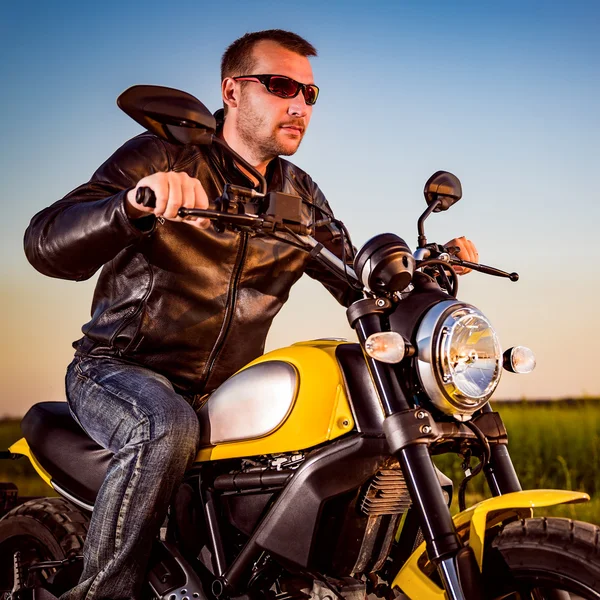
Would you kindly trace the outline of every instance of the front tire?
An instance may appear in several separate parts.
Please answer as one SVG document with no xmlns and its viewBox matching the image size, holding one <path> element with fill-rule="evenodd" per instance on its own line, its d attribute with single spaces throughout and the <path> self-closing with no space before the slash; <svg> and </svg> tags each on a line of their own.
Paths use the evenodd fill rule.
<svg viewBox="0 0 600 600">
<path fill-rule="evenodd" d="M 544 597 L 569 597 L 553 591 L 558 590 L 577 595 L 588 600 L 600 600 L 600 528 L 592 524 L 561 518 L 531 518 L 507 524 L 493 539 L 484 556 L 483 577 L 487 598 L 538 598 L 542 592 Z"/>
<path fill-rule="evenodd" d="M 61 560 L 81 555 L 89 521 L 89 517 L 63 498 L 56 497 L 31 500 L 13 509 L 0 520 L 0 599 L 4 598 L 13 587 L 13 556 L 16 551 L 20 551 L 23 564 L 28 565 L 38 561 Z M 58 570 L 50 569 L 41 572 L 41 577 L 51 590 L 60 593 L 76 584 L 81 567 L 80 560 L 72 566 Z"/>
</svg>

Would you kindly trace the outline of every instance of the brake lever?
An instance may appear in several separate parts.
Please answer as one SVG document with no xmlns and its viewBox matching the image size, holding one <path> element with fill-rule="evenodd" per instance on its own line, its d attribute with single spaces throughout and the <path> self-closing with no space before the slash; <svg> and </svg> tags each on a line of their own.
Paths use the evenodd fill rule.
<svg viewBox="0 0 600 600">
<path fill-rule="evenodd" d="M 519 274 L 515 272 L 510 273 L 485 265 L 452 257 L 449 264 L 456 266 L 461 266 L 487 274 L 495 276 L 508 278 L 512 281 L 515 282 L 519 280 Z"/>
<path fill-rule="evenodd" d="M 451 246 L 445 247 L 444 245 L 445 250 L 450 256 L 449 264 L 457 266 L 463 266 L 490 275 L 508 278 L 514 282 L 518 281 L 519 277 L 518 273 L 515 272 L 509 273 L 496 268 L 485 265 L 479 263 L 475 263 L 461 259 L 456 256 L 460 250 L 460 247 L 456 246 Z"/>
</svg>

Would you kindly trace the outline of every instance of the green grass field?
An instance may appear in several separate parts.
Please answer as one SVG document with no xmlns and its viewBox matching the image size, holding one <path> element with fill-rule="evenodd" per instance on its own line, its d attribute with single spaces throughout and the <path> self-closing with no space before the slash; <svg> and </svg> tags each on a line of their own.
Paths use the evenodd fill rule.
<svg viewBox="0 0 600 600">
<path fill-rule="evenodd" d="M 546 488 L 579 490 L 588 492 L 592 497 L 591 503 L 563 506 L 544 510 L 544 514 L 571 517 L 600 524 L 600 400 L 578 400 L 549 403 L 522 402 L 514 403 L 496 403 L 494 407 L 501 415 L 506 425 L 509 436 L 509 449 L 524 489 Z M 26 458 L 16 461 L 0 460 L 0 481 L 10 481 L 16 483 L 22 496 L 48 495 L 53 492 L 35 473 Z M 462 478 L 459 457 L 441 456 L 434 459 L 438 467 L 455 481 L 455 493 Z M 18 421 L 0 421 L 0 450 L 5 449 L 21 436 Z M 489 495 L 483 476 L 478 476 L 469 485 L 468 499 L 472 502 Z"/>
<path fill-rule="evenodd" d="M 544 403 L 527 402 L 507 403 L 496 403 L 493 407 L 503 418 L 509 437 L 509 450 L 523 489 L 545 488 L 550 489 L 568 489 L 587 492 L 592 498 L 592 502 L 575 505 L 565 505 L 545 510 L 544 514 L 569 517 L 600 524 L 600 399 Z M 462 479 L 461 460 L 453 456 L 441 456 L 435 458 L 436 465 L 454 480 L 456 493 Z M 472 493 L 467 496 L 472 502 L 490 494 L 484 479 L 481 475 L 472 480 L 467 489 Z"/>
</svg>

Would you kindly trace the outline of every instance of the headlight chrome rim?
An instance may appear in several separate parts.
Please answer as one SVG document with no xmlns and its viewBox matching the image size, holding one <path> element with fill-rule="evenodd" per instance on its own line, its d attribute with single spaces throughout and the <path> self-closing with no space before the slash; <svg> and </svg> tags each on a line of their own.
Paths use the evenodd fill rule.
<svg viewBox="0 0 600 600">
<path fill-rule="evenodd" d="M 498 385 L 502 371 L 502 353 L 496 333 L 489 321 L 481 311 L 472 305 L 455 300 L 449 300 L 438 303 L 427 312 L 417 332 L 417 370 L 421 382 L 432 403 L 443 412 L 461 420 L 468 420 L 474 412 L 486 404 Z M 490 338 L 485 341 L 493 348 L 484 359 L 488 371 L 479 377 L 484 380 L 491 368 L 491 374 L 484 388 L 476 392 L 478 383 L 468 380 L 462 381 L 460 367 L 453 366 L 448 358 L 451 353 L 453 341 L 466 334 L 458 329 L 476 328 L 483 326 L 483 332 Z M 474 357 L 466 357 L 466 363 L 478 361 L 479 357 L 476 352 Z"/>
</svg>

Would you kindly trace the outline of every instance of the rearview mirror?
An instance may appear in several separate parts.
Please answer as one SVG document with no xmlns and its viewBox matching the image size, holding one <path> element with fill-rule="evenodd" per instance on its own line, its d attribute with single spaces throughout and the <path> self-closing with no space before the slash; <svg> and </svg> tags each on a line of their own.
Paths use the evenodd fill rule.
<svg viewBox="0 0 600 600">
<path fill-rule="evenodd" d="M 170 142 L 185 145 L 205 145 L 212 143 L 212 136 L 216 130 L 216 121 L 214 117 L 204 104 L 192 95 L 182 91 L 162 86 L 146 85 L 137 85 L 129 88 L 118 97 L 117 104 L 124 112 L 149 131 Z"/>
<path fill-rule="evenodd" d="M 462 197 L 462 189 L 460 181 L 456 176 L 451 173 L 444 171 L 436 171 L 427 181 L 424 188 L 424 194 L 427 204 L 430 205 L 438 199 L 439 202 L 432 212 L 440 212 L 448 209 Z"/>
<path fill-rule="evenodd" d="M 216 120 L 204 104 L 192 95 L 182 91 L 162 86 L 144 85 L 137 85 L 129 88 L 117 98 L 117 104 L 125 113 L 152 133 L 165 140 L 177 144 L 198 146 L 216 144 L 220 146 L 236 161 L 252 174 L 258 182 L 260 196 L 266 195 L 267 185 L 265 178 L 260 172 L 227 144 L 225 140 L 215 135 L 216 129 Z"/>
</svg>

